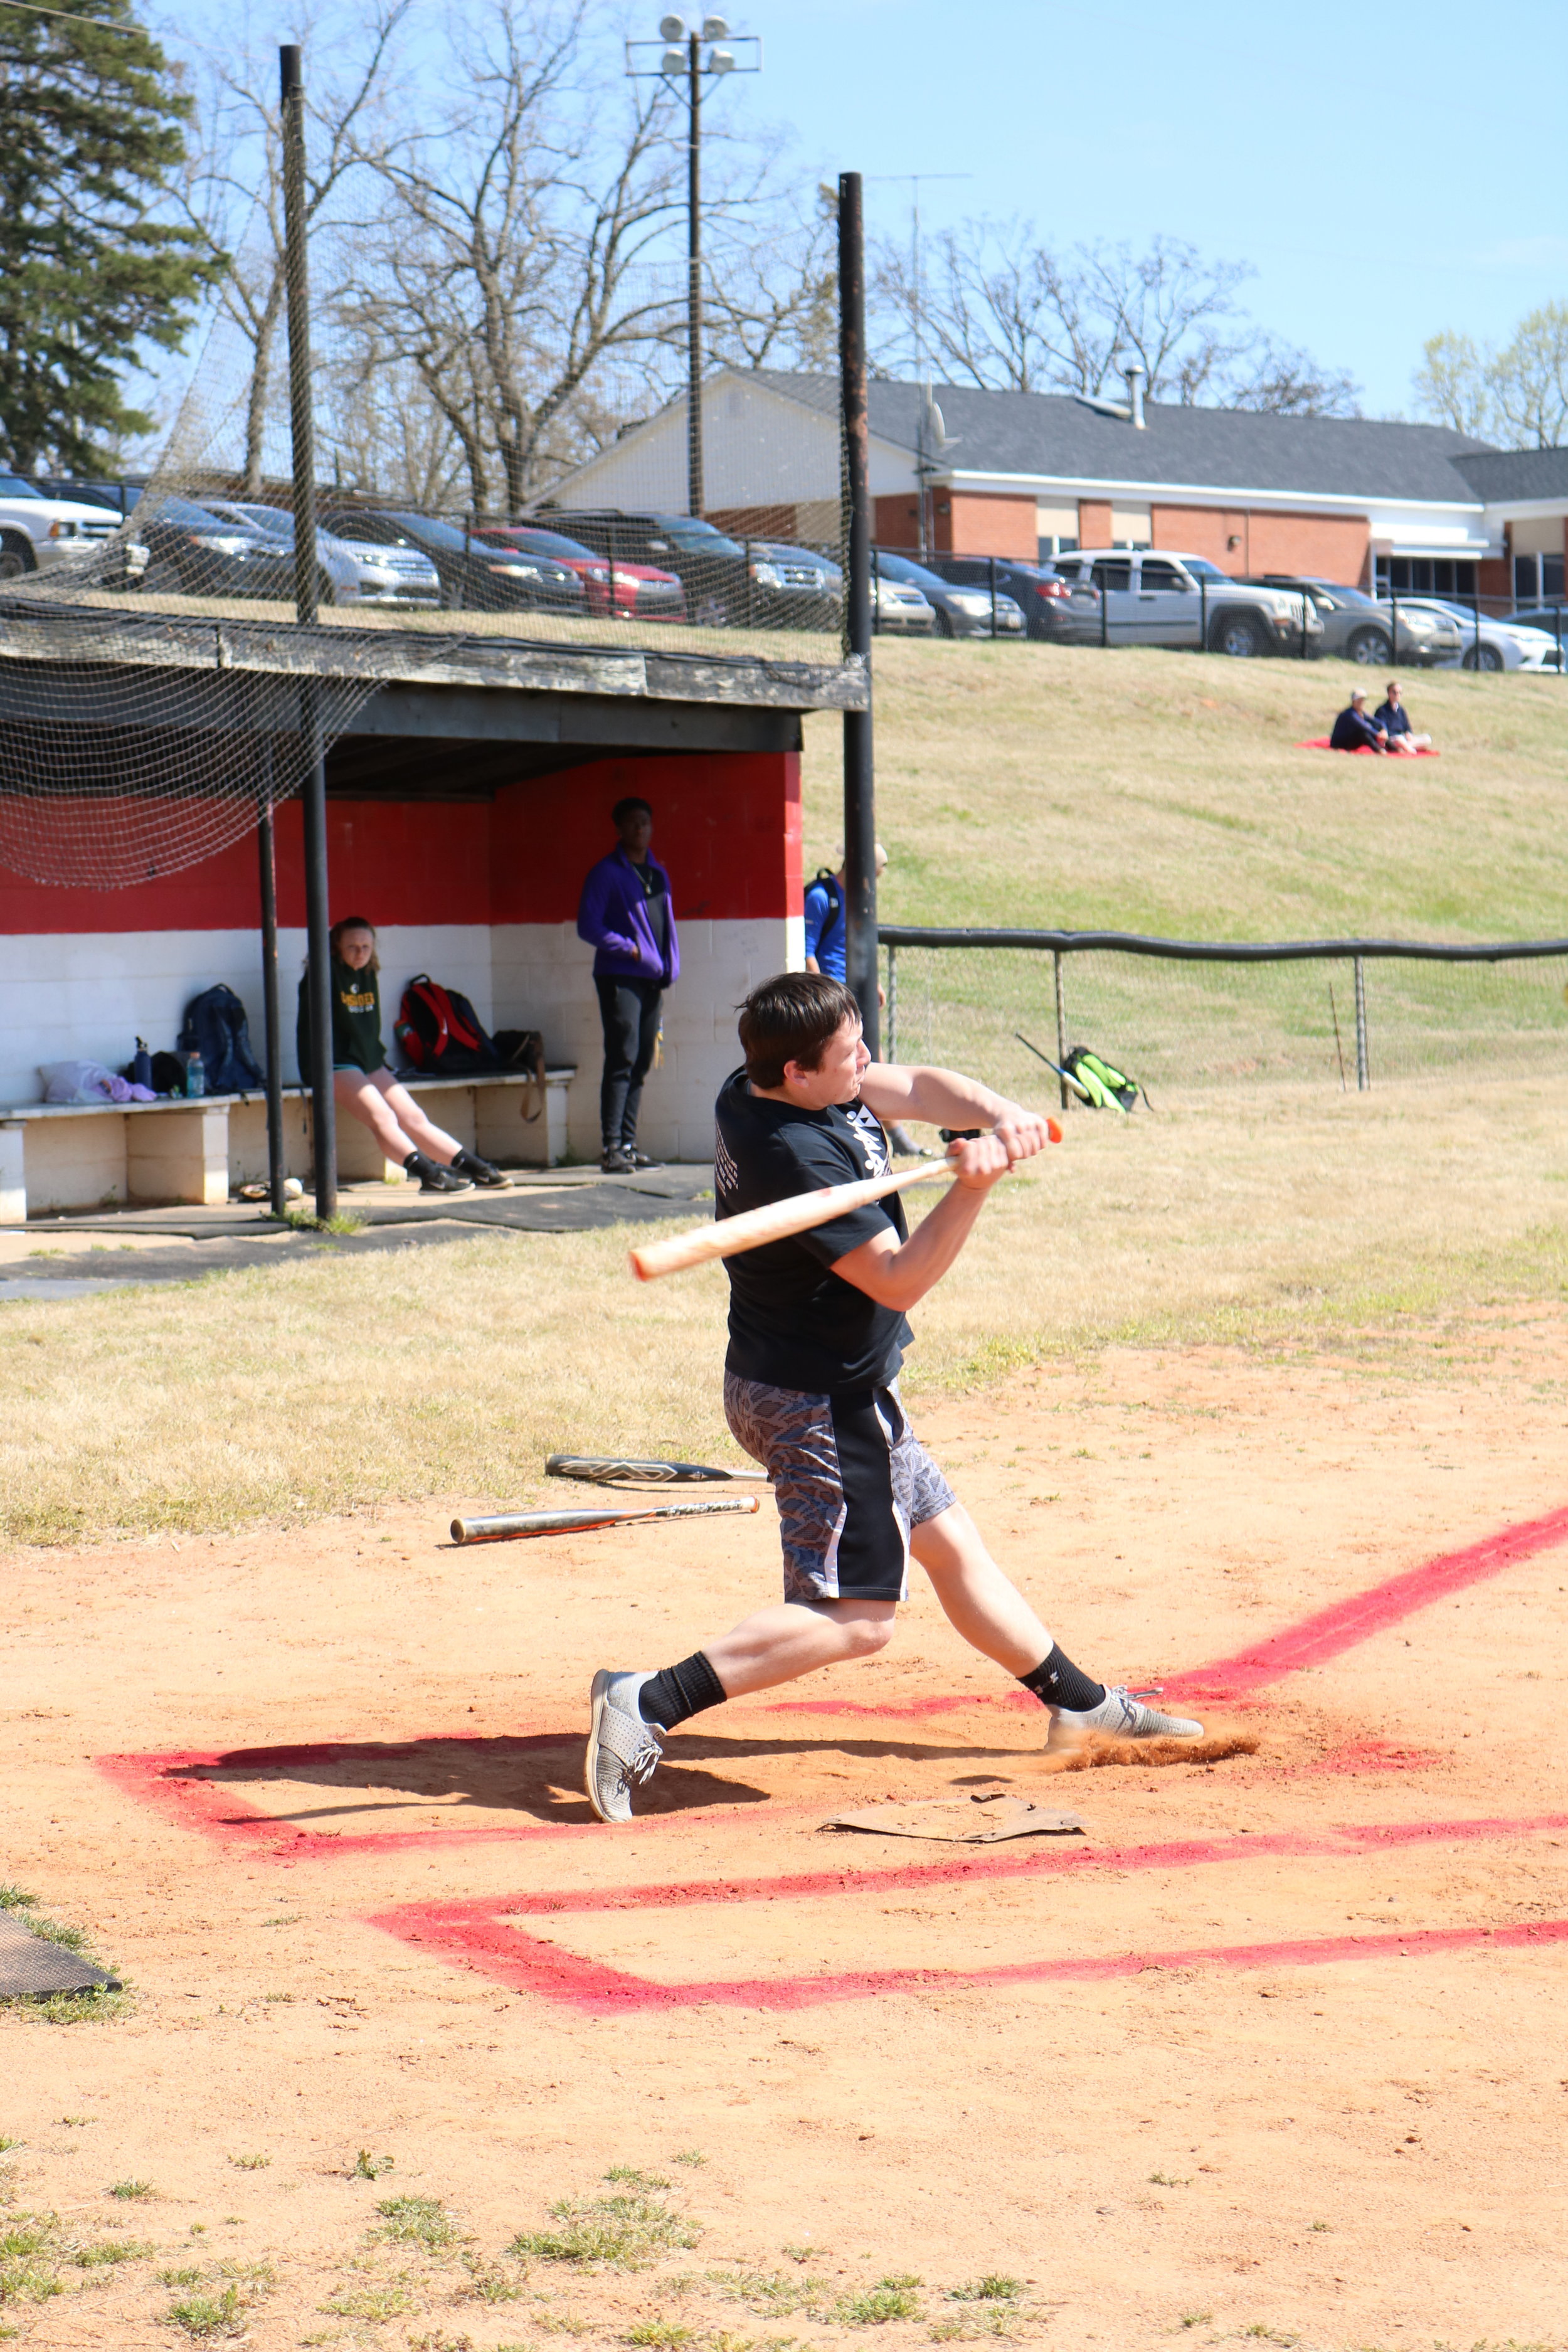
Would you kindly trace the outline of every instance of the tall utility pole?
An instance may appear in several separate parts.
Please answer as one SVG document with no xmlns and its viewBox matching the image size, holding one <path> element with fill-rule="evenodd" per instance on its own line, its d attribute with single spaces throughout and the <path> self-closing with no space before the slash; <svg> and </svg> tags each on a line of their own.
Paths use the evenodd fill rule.
<svg viewBox="0 0 1568 2352">
<path fill-rule="evenodd" d="M 864 710 L 844 712 L 844 812 L 847 983 L 861 1012 L 865 1042 L 874 1060 L 879 1054 L 875 845 L 876 832 L 871 692 L 870 520 L 862 181 L 858 173 L 846 173 L 838 182 L 838 243 L 842 426 L 847 528 L 844 651 L 865 667 L 868 699 Z"/>
<path fill-rule="evenodd" d="M 872 175 L 876 181 L 910 185 L 911 191 L 911 294 L 917 383 L 921 395 L 916 424 L 916 461 L 919 555 L 924 559 L 931 544 L 929 481 L 946 446 L 934 401 L 929 358 L 925 348 L 921 234 L 920 190 L 924 182 L 967 180 L 974 175 L 969 173 L 925 172 L 910 173 Z"/>
<path fill-rule="evenodd" d="M 626 44 L 626 71 L 631 78 L 660 79 L 679 98 L 682 82 L 688 111 L 688 251 L 687 272 L 688 362 L 687 495 L 689 514 L 700 519 L 705 500 L 701 400 L 703 361 L 703 312 L 701 274 L 701 211 L 700 168 L 701 91 L 704 78 L 762 70 L 762 44 L 759 37 L 731 37 L 726 18 L 707 15 L 697 26 L 673 12 L 659 20 L 659 44 L 628 40 Z M 657 64 L 639 62 L 640 54 L 657 47 L 662 50 Z M 752 51 L 752 62 L 743 64 L 734 53 L 738 47 Z"/>
<path fill-rule="evenodd" d="M 300 47 L 284 45 L 279 51 L 293 500 L 293 551 L 297 625 L 314 627 L 318 620 L 319 589 L 306 206 L 304 179 L 304 93 Z M 320 688 L 316 679 L 302 674 L 296 684 L 304 770 L 303 794 L 315 1204 L 318 1217 L 325 1221 L 336 1213 L 337 1193 L 324 754 Z"/>
</svg>

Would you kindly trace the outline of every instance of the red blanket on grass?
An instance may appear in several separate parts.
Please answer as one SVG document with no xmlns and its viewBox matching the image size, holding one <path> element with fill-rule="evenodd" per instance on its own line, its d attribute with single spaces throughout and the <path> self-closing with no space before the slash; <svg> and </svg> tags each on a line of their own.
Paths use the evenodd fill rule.
<svg viewBox="0 0 1568 2352">
<path fill-rule="evenodd" d="M 1296 748 L 1329 751 L 1333 748 L 1330 738 L 1311 739 L 1297 743 Z M 1389 754 L 1394 757 L 1416 756 L 1421 757 L 1440 756 L 1435 747 L 1426 747 L 1411 754 Z M 1377 756 L 1372 745 L 1359 745 L 1351 750 L 1348 755 L 1353 756 L 1367 755 Z"/>
</svg>

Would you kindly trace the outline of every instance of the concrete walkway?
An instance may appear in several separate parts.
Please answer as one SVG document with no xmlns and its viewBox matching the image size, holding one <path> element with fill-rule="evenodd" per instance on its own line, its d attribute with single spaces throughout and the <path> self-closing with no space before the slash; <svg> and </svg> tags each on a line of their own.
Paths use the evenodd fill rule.
<svg viewBox="0 0 1568 2352">
<path fill-rule="evenodd" d="M 280 1225 L 270 1213 L 250 1202 L 100 1212 L 30 1221 L 27 1226 L 0 1233 L 0 1302 L 25 1297 L 62 1300 L 151 1282 L 189 1281 L 208 1274 L 291 1262 L 326 1251 L 349 1257 L 476 1238 L 478 1232 L 562 1234 L 673 1218 L 698 1223 L 710 1213 L 712 1168 L 678 1164 L 628 1179 L 605 1177 L 591 1168 L 517 1172 L 509 1190 L 426 1195 L 411 1186 L 368 1181 L 341 1187 L 340 1206 L 361 1228 L 345 1236 Z M 309 1198 L 297 1204 L 301 1214 L 310 1210 Z"/>
</svg>

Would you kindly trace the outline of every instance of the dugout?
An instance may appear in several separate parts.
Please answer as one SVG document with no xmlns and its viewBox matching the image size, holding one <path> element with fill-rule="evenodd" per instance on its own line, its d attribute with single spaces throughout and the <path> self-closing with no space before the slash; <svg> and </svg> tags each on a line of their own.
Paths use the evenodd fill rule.
<svg viewBox="0 0 1568 2352">
<path fill-rule="evenodd" d="M 540 1028 L 552 1065 L 576 1067 L 567 1093 L 567 1134 L 574 1155 L 597 1157 L 599 1037 L 589 950 L 574 935 L 583 874 L 613 842 L 608 808 L 629 791 L 651 801 L 681 933 L 682 974 L 668 1001 L 662 1066 L 649 1084 L 642 1132 L 659 1156 L 693 1161 L 710 1154 L 712 1096 L 735 1057 L 734 1005 L 755 980 L 803 961 L 799 760 L 805 711 L 864 708 L 868 679 L 858 666 L 567 646 L 384 629 L 369 634 L 191 616 L 59 615 L 18 604 L 0 606 L 0 725 L 13 748 L 9 824 L 71 834 L 70 879 L 42 880 L 0 865 L 0 1107 L 38 1103 L 38 1065 L 80 1055 L 120 1067 L 140 1036 L 171 1046 L 189 997 L 221 980 L 240 994 L 259 1051 L 263 997 L 257 834 L 230 827 L 225 845 L 190 864 L 149 855 L 138 877 L 114 888 L 92 881 L 94 843 L 117 874 L 142 801 L 168 809 L 216 793 L 224 775 L 259 773 L 268 745 L 298 740 L 302 694 L 340 695 L 344 723 L 332 730 L 326 765 L 331 915 L 363 912 L 380 927 L 386 1043 L 405 982 L 422 970 L 468 992 L 489 1025 Z M 59 1123 L 23 1123 L 22 1149 L 48 1183 L 26 1182 L 33 1206 L 84 1207 L 158 1190 L 158 1176 L 115 1180 L 86 1113 L 76 1163 Z M 292 1011 L 306 950 L 301 803 L 289 796 L 274 811 L 285 1078 L 296 1081 Z M 8 853 L 36 876 L 41 862 L 32 847 Z M 18 790 L 16 746 L 27 747 Z"/>
</svg>

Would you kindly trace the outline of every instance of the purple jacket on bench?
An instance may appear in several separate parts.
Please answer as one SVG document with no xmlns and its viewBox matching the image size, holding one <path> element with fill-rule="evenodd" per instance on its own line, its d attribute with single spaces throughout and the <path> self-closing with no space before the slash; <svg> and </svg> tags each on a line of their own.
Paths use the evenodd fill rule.
<svg viewBox="0 0 1568 2352">
<path fill-rule="evenodd" d="M 590 869 L 583 887 L 576 924 L 578 935 L 595 948 L 594 976 L 656 980 L 663 986 L 670 986 L 679 972 L 679 947 L 668 871 L 648 853 L 648 863 L 664 880 L 668 952 L 661 957 L 647 914 L 647 900 L 639 870 L 619 846 Z"/>
</svg>

